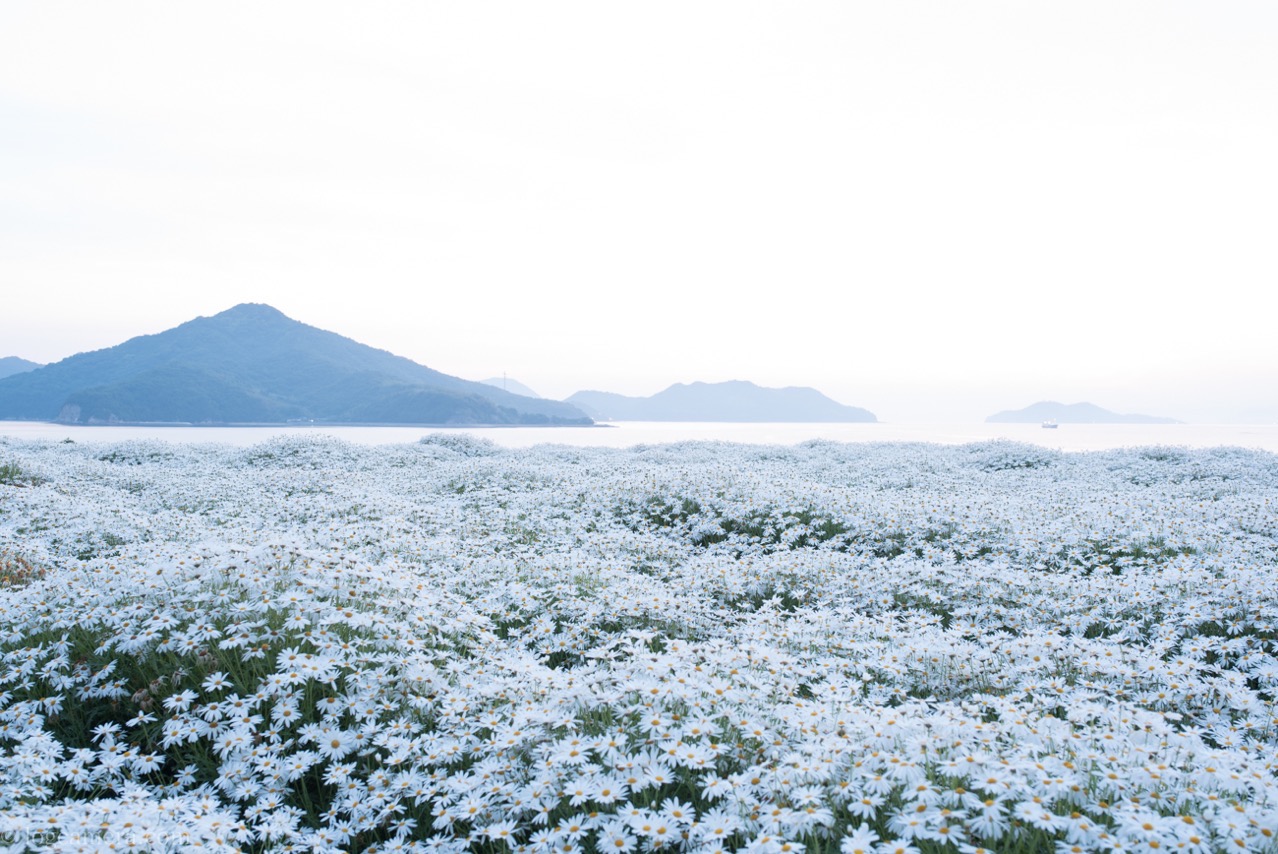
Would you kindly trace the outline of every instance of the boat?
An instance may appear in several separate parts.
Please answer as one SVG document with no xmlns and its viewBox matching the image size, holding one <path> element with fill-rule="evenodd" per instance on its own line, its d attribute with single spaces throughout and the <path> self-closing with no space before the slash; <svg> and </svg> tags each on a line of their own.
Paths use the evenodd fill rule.
<svg viewBox="0 0 1278 854">
<path fill-rule="evenodd" d="M 1056 429 L 1060 426 L 1056 421 L 1052 420 L 1047 420 L 1041 423 L 1042 428 L 1047 429 Z"/>
</svg>

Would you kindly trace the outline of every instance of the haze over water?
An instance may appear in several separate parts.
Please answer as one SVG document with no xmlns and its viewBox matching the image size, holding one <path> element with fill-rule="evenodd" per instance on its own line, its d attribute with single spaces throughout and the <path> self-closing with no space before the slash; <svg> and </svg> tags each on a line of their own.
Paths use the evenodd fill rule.
<svg viewBox="0 0 1278 854">
<path fill-rule="evenodd" d="M 622 447 L 690 441 L 725 441 L 734 443 L 791 445 L 817 439 L 844 442 L 916 442 L 956 444 L 1003 439 L 1067 451 L 1085 451 L 1144 446 L 1180 446 L 1194 448 L 1233 446 L 1278 452 L 1278 424 L 1201 425 L 1197 424 L 1067 424 L 1051 431 L 1036 424 L 959 423 L 734 423 L 624 422 L 593 427 L 558 427 L 450 428 L 411 426 L 182 427 L 146 426 L 71 426 L 39 422 L 0 422 L 0 443 L 4 438 L 86 442 L 112 442 L 148 440 L 183 443 L 214 443 L 248 446 L 279 436 L 332 436 L 352 443 L 372 445 L 414 442 L 426 435 L 439 432 L 463 433 L 491 440 L 502 447 L 516 448 L 547 443 L 593 447 Z"/>
</svg>

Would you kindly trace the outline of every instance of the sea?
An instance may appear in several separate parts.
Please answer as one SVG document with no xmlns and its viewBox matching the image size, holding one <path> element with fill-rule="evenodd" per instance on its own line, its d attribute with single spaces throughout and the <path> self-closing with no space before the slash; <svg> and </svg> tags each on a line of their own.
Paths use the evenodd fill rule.
<svg viewBox="0 0 1278 854">
<path fill-rule="evenodd" d="M 0 421 L 0 438 L 107 443 L 135 440 L 155 440 L 178 443 L 210 443 L 249 446 L 280 436 L 331 436 L 353 443 L 369 445 L 412 443 L 431 433 L 460 433 L 486 438 L 503 447 L 519 448 L 545 444 L 620 448 L 691 441 L 717 441 L 750 444 L 794 445 L 811 440 L 863 443 L 894 442 L 960 444 L 1003 439 L 1065 451 L 1092 451 L 1141 446 L 1169 446 L 1189 448 L 1238 447 L 1278 452 L 1278 424 L 1062 424 L 1051 430 L 1039 424 L 945 423 L 749 423 L 693 422 L 613 422 L 590 427 L 477 427 L 300 425 L 224 427 L 192 426 L 78 426 L 41 422 Z"/>
</svg>

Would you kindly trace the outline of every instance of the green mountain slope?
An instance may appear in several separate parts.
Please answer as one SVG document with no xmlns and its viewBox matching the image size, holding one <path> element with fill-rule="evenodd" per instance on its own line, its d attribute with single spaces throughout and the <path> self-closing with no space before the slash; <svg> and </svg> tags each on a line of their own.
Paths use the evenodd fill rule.
<svg viewBox="0 0 1278 854">
<path fill-rule="evenodd" d="M 446 375 L 406 359 L 291 319 L 267 305 L 243 304 L 211 317 L 200 317 L 159 334 L 134 338 L 112 348 L 76 355 L 48 366 L 0 380 L 0 418 L 85 423 L 157 421 L 203 423 L 266 423 L 301 420 L 335 423 L 442 424 L 587 424 L 591 420 L 570 404 L 521 397 L 490 386 Z"/>
</svg>

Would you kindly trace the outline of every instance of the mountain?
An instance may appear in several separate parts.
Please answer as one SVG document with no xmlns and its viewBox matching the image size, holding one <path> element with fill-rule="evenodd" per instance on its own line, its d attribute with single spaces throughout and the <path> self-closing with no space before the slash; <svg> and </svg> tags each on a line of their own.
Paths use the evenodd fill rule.
<svg viewBox="0 0 1278 854">
<path fill-rule="evenodd" d="M 40 367 L 40 364 L 16 357 L 10 356 L 0 358 L 0 378 L 6 377 L 33 370 Z"/>
<path fill-rule="evenodd" d="M 987 423 L 1040 423 L 1044 421 L 1055 421 L 1059 423 L 1122 423 L 1161 424 L 1180 423 L 1176 419 L 1136 414 L 1118 414 L 1087 402 L 1082 402 L 1068 405 L 1052 401 L 1042 401 L 1020 410 L 999 412 L 986 418 Z"/>
<path fill-rule="evenodd" d="M 399 356 L 299 322 L 264 304 L 242 304 L 211 317 L 200 317 L 158 334 L 137 337 L 111 348 L 79 354 L 47 366 L 0 380 L 0 419 L 53 420 L 74 423 L 149 422 L 226 423 L 278 423 L 297 420 L 337 423 L 433 424 L 590 424 L 590 419 L 573 406 L 561 402 L 536 400 L 443 374 Z"/>
<path fill-rule="evenodd" d="M 480 381 L 484 384 L 503 389 L 511 393 L 536 399 L 542 399 L 541 396 L 525 385 L 513 379 L 502 377 L 496 377 L 487 379 Z"/>
<path fill-rule="evenodd" d="M 579 391 L 566 400 L 596 419 L 626 421 L 792 422 L 876 422 L 876 417 L 866 410 L 837 403 L 814 389 L 802 387 L 764 388 L 744 380 L 716 383 L 677 384 L 649 397 L 631 397 L 600 391 Z"/>
</svg>

